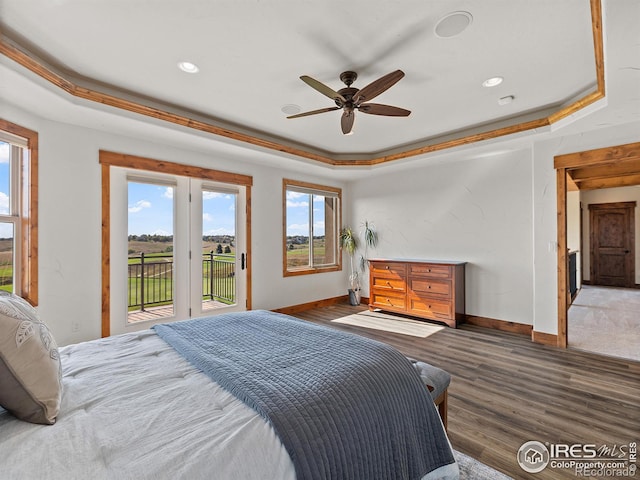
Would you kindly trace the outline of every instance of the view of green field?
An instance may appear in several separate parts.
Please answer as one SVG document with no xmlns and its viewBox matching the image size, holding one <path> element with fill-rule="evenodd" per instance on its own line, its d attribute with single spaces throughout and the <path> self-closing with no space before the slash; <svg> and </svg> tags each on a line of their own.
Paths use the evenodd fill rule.
<svg viewBox="0 0 640 480">
<path fill-rule="evenodd" d="M 143 303 L 145 307 L 171 304 L 173 300 L 173 266 L 172 241 L 169 237 L 149 241 L 135 240 L 130 239 L 128 243 L 129 255 L 128 259 L 129 269 L 129 311 L 135 311 L 140 309 Z M 227 236 L 203 238 L 203 289 L 203 300 L 212 299 L 225 303 L 232 304 L 235 300 L 235 253 L 234 238 Z M 142 253 L 144 256 L 144 279 L 141 274 Z M 144 288 L 144 296 L 141 289 Z"/>
<path fill-rule="evenodd" d="M 287 266 L 290 268 L 300 267 L 309 265 L 309 243 L 307 238 L 305 243 L 288 243 L 287 254 Z M 314 238 L 314 264 L 318 265 L 325 263 L 325 253 L 326 251 L 324 238 Z"/>
<path fill-rule="evenodd" d="M 0 289 L 9 292 L 13 291 L 13 239 L 0 239 Z"/>
</svg>

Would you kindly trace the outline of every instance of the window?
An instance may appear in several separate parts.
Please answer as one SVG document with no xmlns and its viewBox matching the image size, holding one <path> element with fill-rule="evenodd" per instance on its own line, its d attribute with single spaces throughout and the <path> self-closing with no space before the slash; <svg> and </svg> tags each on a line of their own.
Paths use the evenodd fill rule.
<svg viewBox="0 0 640 480">
<path fill-rule="evenodd" d="M 288 276 L 341 270 L 341 262 L 338 246 L 338 237 L 340 220 L 341 198 L 341 189 L 284 179 L 283 186 L 284 244 L 283 256 L 284 262 L 283 275 Z"/>
<path fill-rule="evenodd" d="M 37 139 L 37 133 L 6 121 L 0 119 L 0 289 L 20 295 L 32 304 L 37 306 Z"/>
</svg>

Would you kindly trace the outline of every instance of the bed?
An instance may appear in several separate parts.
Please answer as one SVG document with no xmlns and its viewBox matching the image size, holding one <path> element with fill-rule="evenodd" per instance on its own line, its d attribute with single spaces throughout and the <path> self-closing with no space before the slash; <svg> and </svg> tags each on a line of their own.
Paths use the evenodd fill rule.
<svg viewBox="0 0 640 480">
<path fill-rule="evenodd" d="M 45 340 L 48 361 L 59 354 L 61 395 L 53 425 L 45 425 L 24 421 L 0 407 L 0 451 L 2 478 L 21 479 L 221 479 L 391 478 L 458 479 L 458 468 L 432 400 L 410 362 L 405 359 L 407 389 L 423 389 L 426 401 L 412 399 L 399 407 L 382 403 L 386 365 L 362 362 L 356 349 L 344 347 L 362 338 L 272 312 L 254 311 L 172 323 L 143 331 L 57 348 L 43 324 L 28 311 L 36 333 L 29 340 Z M 181 340 L 190 344 L 196 334 L 207 349 L 219 352 L 213 363 L 214 374 L 197 366 L 209 353 L 198 350 L 179 354 Z M 293 361 L 263 338 L 273 329 L 281 345 L 296 344 L 295 337 L 301 337 Z M 359 377 L 379 391 L 358 414 Z M 276 400 L 275 414 L 265 406 L 271 384 L 284 391 L 284 407 Z M 373 440 L 381 436 L 393 436 L 392 441 L 404 447 L 381 455 Z M 278 384 L 270 375 L 290 376 L 289 371 L 297 369 L 304 379 L 297 385 Z M 340 389 L 347 396 L 323 411 L 323 403 Z M 251 358 L 241 375 L 237 375 L 235 356 Z M 426 444 L 428 461 L 414 456 L 419 443 Z M 334 374 L 330 365 L 334 361 L 353 365 Z M 313 365 L 320 350 L 333 352 L 329 357 L 319 360 L 322 368 Z M 261 384 L 256 398 L 250 399 L 251 384 Z M 7 308 L 1 306 L 5 296 L 0 299 L 0 320 L 6 321 Z M 366 339 L 364 347 L 376 350 L 381 344 Z M 415 418 L 411 402 L 415 402 L 423 418 Z M 297 410 L 306 394 L 312 404 Z M 0 355 L 7 349 L 6 334 L 0 344 Z M 252 343 L 258 345 L 258 353 L 246 351 Z M 331 338 L 331 348 L 321 344 L 324 338 Z M 29 307 L 19 304 L 18 311 L 27 312 Z M 389 464 L 394 468 L 394 476 L 389 477 Z M 26 319 L 18 320 L 24 330 Z M 271 356 L 277 365 L 268 365 Z M 424 469 L 417 477 L 415 468 Z"/>
</svg>

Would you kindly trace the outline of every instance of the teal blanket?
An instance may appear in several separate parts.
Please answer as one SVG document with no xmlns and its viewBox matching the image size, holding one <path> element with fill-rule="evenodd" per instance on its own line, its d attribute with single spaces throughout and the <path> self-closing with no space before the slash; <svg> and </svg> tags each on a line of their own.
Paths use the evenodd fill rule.
<svg viewBox="0 0 640 480">
<path fill-rule="evenodd" d="M 273 427 L 292 459 L 298 480 L 315 479 L 417 480 L 434 469 L 455 462 L 450 447 L 430 395 L 408 359 L 386 344 L 268 311 L 253 311 L 227 314 L 154 326 L 156 333 L 194 365 L 265 418 Z"/>
</svg>

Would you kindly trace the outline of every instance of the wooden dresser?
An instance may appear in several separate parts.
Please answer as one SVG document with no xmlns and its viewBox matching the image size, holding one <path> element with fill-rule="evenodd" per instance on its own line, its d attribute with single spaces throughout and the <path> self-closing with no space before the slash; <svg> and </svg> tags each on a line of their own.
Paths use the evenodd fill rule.
<svg viewBox="0 0 640 480">
<path fill-rule="evenodd" d="M 370 271 L 369 310 L 380 309 L 443 322 L 454 328 L 464 321 L 465 307 L 465 262 L 406 259 L 370 259 L 369 263 Z"/>
</svg>

